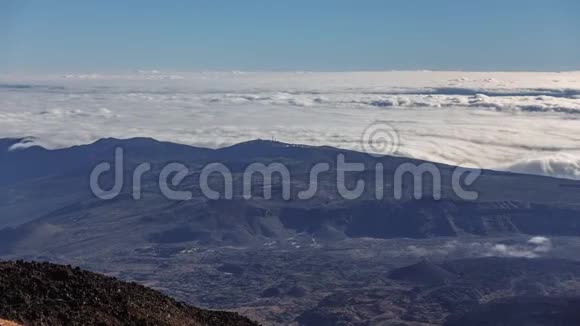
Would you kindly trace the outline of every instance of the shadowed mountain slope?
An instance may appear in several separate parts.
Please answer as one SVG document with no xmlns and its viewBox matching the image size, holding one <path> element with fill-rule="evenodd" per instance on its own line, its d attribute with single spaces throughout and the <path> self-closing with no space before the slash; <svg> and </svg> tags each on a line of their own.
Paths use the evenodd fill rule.
<svg viewBox="0 0 580 326">
<path fill-rule="evenodd" d="M 426 176 L 423 181 L 424 198 L 413 199 L 414 181 L 409 175 L 402 180 L 403 198 L 394 198 L 394 171 L 403 163 L 422 164 L 429 163 L 401 157 L 373 157 L 366 154 L 327 147 L 300 146 L 262 140 L 252 141 L 216 150 L 192 147 L 142 138 L 121 140 L 103 139 L 92 144 L 56 150 L 33 147 L 9 150 L 18 140 L 0 140 L 0 165 L 3 169 L 0 178 L 0 253 L 47 250 L 65 253 L 69 249 L 80 251 L 95 246 L 103 250 L 110 246 L 125 248 L 167 243 L 246 244 L 286 238 L 298 233 L 305 233 L 322 240 L 338 240 L 346 238 L 423 238 L 471 235 L 486 236 L 513 234 L 580 236 L 579 211 L 580 183 L 576 181 L 492 171 L 486 171 L 468 188 L 480 196 L 472 201 L 458 198 L 452 185 L 452 175 L 455 167 L 434 163 L 441 176 L 441 200 L 435 200 L 429 195 L 434 181 Z M 116 148 L 124 149 L 123 184 L 120 195 L 112 200 L 101 200 L 91 193 L 89 183 L 90 170 L 100 162 L 114 162 Z M 273 178 L 272 199 L 263 200 L 265 188 L 260 177 L 253 179 L 250 200 L 243 198 L 241 189 L 244 169 L 253 162 L 270 163 L 283 163 L 292 175 L 290 201 L 282 198 L 284 184 L 277 178 Z M 200 172 L 205 164 L 219 161 L 231 171 L 234 184 L 232 200 L 212 200 L 205 197 L 200 186 Z M 159 188 L 159 172 L 168 162 L 180 162 L 189 168 L 189 174 L 173 189 L 192 192 L 191 201 L 176 201 L 165 198 Z M 348 162 L 365 163 L 366 171 L 346 173 L 346 183 L 351 188 L 358 181 L 364 181 L 366 186 L 360 197 L 351 200 L 342 197 L 337 188 L 337 158 L 343 154 Z M 330 171 L 319 175 L 317 192 L 311 199 L 301 200 L 297 194 L 311 185 L 309 168 L 320 161 L 330 163 Z M 142 176 L 141 199 L 133 200 L 133 171 L 140 163 L 151 163 L 152 169 Z M 379 162 L 384 166 L 384 198 L 376 199 L 376 167 Z M 223 177 L 214 174 L 209 179 L 210 186 L 223 196 Z M 103 174 L 102 187 L 106 189 L 113 180 L 113 172 Z"/>
</svg>

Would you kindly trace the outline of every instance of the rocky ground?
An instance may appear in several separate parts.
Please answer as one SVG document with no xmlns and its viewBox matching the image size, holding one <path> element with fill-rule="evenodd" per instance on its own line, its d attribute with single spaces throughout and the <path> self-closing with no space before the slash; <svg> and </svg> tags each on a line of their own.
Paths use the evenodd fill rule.
<svg viewBox="0 0 580 326">
<path fill-rule="evenodd" d="M 193 325 L 258 325 L 250 320 L 230 312 L 211 311 L 195 308 L 178 302 L 155 291 L 134 283 L 127 283 L 108 277 L 66 266 L 43 263 L 17 261 L 17 262 L 0 262 L 0 317 L 27 325 L 165 325 L 170 326 Z"/>
</svg>

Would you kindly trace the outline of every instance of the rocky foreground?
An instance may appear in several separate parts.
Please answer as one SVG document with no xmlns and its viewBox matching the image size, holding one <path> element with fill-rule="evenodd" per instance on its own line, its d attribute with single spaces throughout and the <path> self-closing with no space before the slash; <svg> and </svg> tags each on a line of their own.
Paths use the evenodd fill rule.
<svg viewBox="0 0 580 326">
<path fill-rule="evenodd" d="M 196 325 L 258 325 L 248 319 L 235 313 L 205 310 L 185 305 L 146 287 L 133 283 L 122 282 L 113 278 L 67 266 L 44 263 L 16 261 L 18 262 L 0 262 L 0 320 L 5 319 L 24 325 L 165 325 L 169 326 Z"/>
</svg>

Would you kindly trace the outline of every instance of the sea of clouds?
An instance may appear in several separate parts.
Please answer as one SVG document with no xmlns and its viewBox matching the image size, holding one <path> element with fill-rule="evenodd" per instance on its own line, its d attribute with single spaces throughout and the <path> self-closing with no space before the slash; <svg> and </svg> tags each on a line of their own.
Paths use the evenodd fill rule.
<svg viewBox="0 0 580 326">
<path fill-rule="evenodd" d="M 379 120 L 392 126 L 399 133 L 400 147 L 396 154 L 438 162 L 580 179 L 580 72 L 545 73 L 519 72 L 439 72 L 425 71 L 403 72 L 355 72 L 317 73 L 303 72 L 265 73 L 223 72 L 170 73 L 154 71 L 140 71 L 132 73 L 114 74 L 9 75 L 0 76 L 0 137 L 35 137 L 35 142 L 51 149 L 92 142 L 103 137 L 125 138 L 142 136 L 198 146 L 219 147 L 258 138 L 313 145 L 325 145 L 361 150 L 361 135 L 369 124 Z"/>
</svg>

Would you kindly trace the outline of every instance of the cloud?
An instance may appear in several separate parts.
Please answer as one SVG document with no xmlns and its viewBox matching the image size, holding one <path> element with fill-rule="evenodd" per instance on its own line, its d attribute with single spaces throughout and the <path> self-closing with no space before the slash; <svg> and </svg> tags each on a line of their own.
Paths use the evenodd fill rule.
<svg viewBox="0 0 580 326">
<path fill-rule="evenodd" d="M 514 172 L 530 174 L 548 175 L 558 177 L 572 179 L 580 179 L 580 155 L 574 155 L 563 153 L 556 153 L 548 156 L 534 157 L 519 160 L 510 165 L 502 168 Z"/>
<path fill-rule="evenodd" d="M 576 136 L 580 126 L 580 73 L 522 73 L 410 72 L 278 73 L 231 73 L 225 72 L 179 73 L 143 70 L 132 74 L 94 74 L 55 76 L 0 76 L 0 137 L 18 138 L 35 135 L 37 143 L 49 148 L 56 148 L 88 143 L 104 137 L 125 138 L 143 136 L 198 146 L 218 147 L 256 138 L 275 138 L 281 141 L 314 145 L 328 145 L 361 151 L 361 135 L 368 125 L 377 120 L 388 121 L 400 134 L 400 155 L 455 165 L 465 165 L 574 178 L 579 176 L 580 139 Z"/>
<path fill-rule="evenodd" d="M 35 140 L 34 138 L 23 138 L 18 142 L 11 145 L 8 149 L 8 151 L 16 151 L 26 149 L 38 145 Z"/>
<path fill-rule="evenodd" d="M 412 256 L 422 257 L 435 256 L 490 257 L 508 257 L 531 258 L 537 258 L 547 254 L 553 249 L 552 241 L 545 237 L 538 236 L 530 238 L 528 241 L 521 243 L 514 243 L 508 244 L 504 243 L 484 242 L 475 241 L 466 243 L 455 240 L 449 241 L 443 244 L 434 246 L 423 246 L 411 245 L 407 247 L 405 253 Z"/>
</svg>

